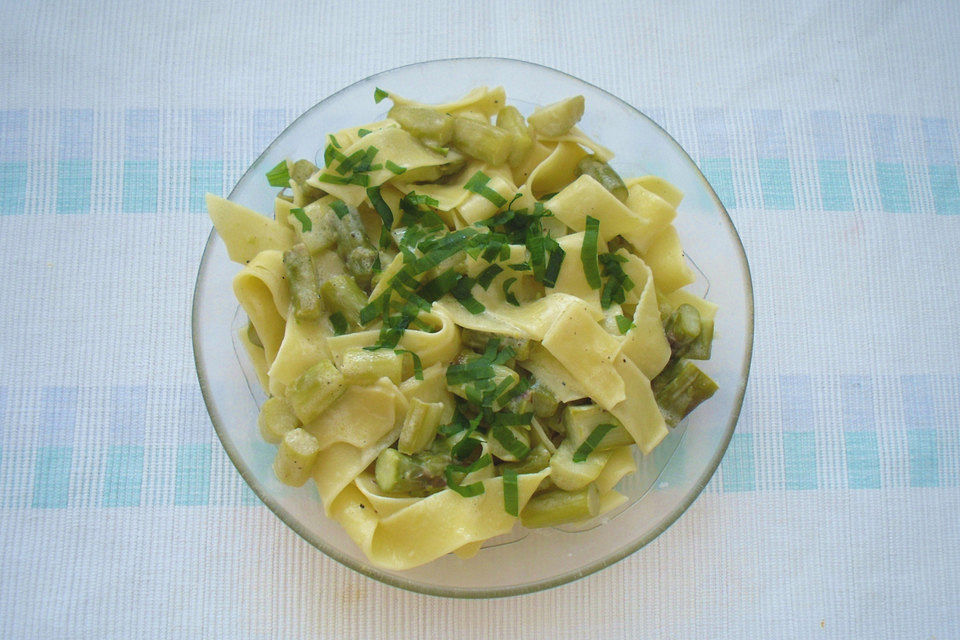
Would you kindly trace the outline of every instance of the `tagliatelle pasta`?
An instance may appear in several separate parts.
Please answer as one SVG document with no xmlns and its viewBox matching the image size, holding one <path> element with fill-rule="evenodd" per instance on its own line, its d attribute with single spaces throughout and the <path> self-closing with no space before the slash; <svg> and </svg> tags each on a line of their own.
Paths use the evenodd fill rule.
<svg viewBox="0 0 960 640">
<path fill-rule="evenodd" d="M 716 386 L 691 360 L 709 358 L 717 306 L 682 289 L 693 280 L 673 222 L 683 194 L 661 178 L 645 175 L 623 181 L 610 164 L 614 154 L 575 126 L 586 108 L 580 95 L 524 114 L 507 103 L 503 89 L 480 87 L 453 103 L 424 105 L 378 89 L 374 98 L 393 101 L 386 118 L 326 135 L 321 161 L 286 159 L 268 173 L 269 184 L 281 188 L 272 219 L 213 195 L 207 195 L 209 213 L 232 258 L 244 266 L 234 279 L 234 292 L 250 322 L 239 337 L 269 398 L 261 413 L 260 432 L 278 446 L 274 468 L 280 480 L 297 486 L 313 480 L 327 515 L 339 522 L 374 565 L 407 570 L 451 552 L 468 559 L 487 541 L 517 526 L 538 527 L 585 521 L 622 506 L 629 498 L 615 490 L 619 481 L 636 470 L 635 455 L 648 455 L 680 420 L 713 393 Z"/>
</svg>

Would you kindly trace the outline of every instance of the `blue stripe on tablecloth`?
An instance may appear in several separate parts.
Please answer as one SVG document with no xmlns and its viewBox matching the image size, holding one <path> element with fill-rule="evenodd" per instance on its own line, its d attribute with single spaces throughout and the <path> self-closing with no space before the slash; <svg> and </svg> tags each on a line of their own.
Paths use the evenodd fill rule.
<svg viewBox="0 0 960 640">
<path fill-rule="evenodd" d="M 191 112 L 192 128 L 190 190 L 190 210 L 194 212 L 205 212 L 204 194 L 208 192 L 219 194 L 224 192 L 223 178 L 224 130 L 224 112 L 219 110 L 195 110 Z"/>
<path fill-rule="evenodd" d="M 123 213 L 148 213 L 156 211 L 158 191 L 159 123 L 159 111 L 155 109 L 129 110 L 125 113 L 122 206 Z"/>
<path fill-rule="evenodd" d="M 820 185 L 821 204 L 824 210 L 839 211 L 847 211 L 853 208 L 852 194 L 839 112 L 832 111 L 818 111 L 811 114 L 811 131 L 816 157 L 817 168 Z"/>
<path fill-rule="evenodd" d="M 696 126 L 700 160 L 698 165 L 726 208 L 734 208 L 736 204 L 733 182 L 733 164 L 731 159 L 730 142 L 725 112 L 719 109 L 695 110 L 694 119 Z"/>
<path fill-rule="evenodd" d="M 747 193 L 759 192 L 764 208 L 789 210 L 797 208 L 795 189 L 811 172 L 819 182 L 820 205 L 824 210 L 851 211 L 862 205 L 853 200 L 854 186 L 862 203 L 879 202 L 882 210 L 895 213 L 920 211 L 945 215 L 960 215 L 960 187 L 955 137 L 957 122 L 940 118 L 915 118 L 916 127 L 901 124 L 903 118 L 890 114 L 876 114 L 842 121 L 837 111 L 813 111 L 806 119 L 791 117 L 789 126 L 782 110 L 761 110 L 748 113 L 756 158 L 733 145 L 729 122 L 744 120 L 743 114 L 719 109 L 704 109 L 693 112 L 698 164 L 727 208 L 739 206 L 735 185 L 741 185 Z M 29 192 L 42 193 L 55 189 L 57 213 L 83 213 L 92 210 L 93 185 L 109 180 L 112 170 L 102 166 L 93 157 L 97 133 L 93 124 L 101 117 L 104 131 L 110 130 L 115 113 L 84 109 L 62 111 L 53 118 L 37 118 L 35 126 L 56 126 L 57 132 L 36 131 L 40 138 L 50 135 L 58 139 L 56 171 L 29 171 L 30 162 L 41 147 L 28 142 L 29 113 L 25 110 L 0 110 L 0 216 L 25 213 L 29 179 L 39 181 Z M 135 109 L 122 113 L 123 147 L 121 158 L 120 212 L 147 213 L 157 211 L 160 159 L 160 112 L 155 109 Z M 162 158 L 164 166 L 189 167 L 189 186 L 180 203 L 185 211 L 202 212 L 205 191 L 224 193 L 228 150 L 226 143 L 226 114 L 220 110 L 195 109 L 184 114 L 191 140 L 186 157 Z M 252 146 L 259 153 L 289 122 L 290 116 L 282 109 L 252 110 Z M 870 141 L 869 157 L 846 146 L 844 130 L 867 129 Z M 925 167 L 906 167 L 903 152 L 905 143 L 923 148 Z M 854 185 L 853 163 L 870 167 L 877 179 Z M 805 137 L 812 141 L 812 157 L 792 157 L 789 150 L 807 148 Z M 913 194 L 929 188 L 930 198 Z M 242 166 L 254 157 L 239 159 Z M 906 132 L 921 139 L 905 138 Z M 806 121 L 809 127 L 792 124 Z"/>
<path fill-rule="evenodd" d="M 960 215 L 960 193 L 955 158 L 952 148 L 952 137 L 948 123 L 945 119 L 923 118 L 921 122 L 931 190 L 936 213 L 943 215 Z"/>
<path fill-rule="evenodd" d="M 852 489 L 880 489 L 880 467 L 877 435 L 874 430 L 876 425 L 872 381 L 867 376 L 843 376 L 840 380 L 840 393 L 842 424 L 844 435 L 845 455 L 848 487 Z"/>
<path fill-rule="evenodd" d="M 782 112 L 777 110 L 758 110 L 753 113 L 753 121 L 757 153 L 757 160 L 761 192 L 765 208 L 788 210 L 795 208 L 790 163 L 788 159 L 787 144 Z"/>
<path fill-rule="evenodd" d="M 78 439 L 79 389 L 52 385 L 35 394 L 0 386 L 0 441 L 4 476 L 20 472 L 30 483 L 25 503 L 36 508 L 60 508 L 88 504 L 117 507 L 173 503 L 184 506 L 218 504 L 255 505 L 260 503 L 237 474 L 215 475 L 214 469 L 231 467 L 217 441 L 199 391 L 194 383 L 177 387 L 120 386 L 83 391 L 83 416 L 102 416 L 102 425 L 93 424 L 93 434 Z M 885 486 L 931 488 L 957 485 L 948 475 L 958 466 L 958 452 L 951 430 L 960 411 L 960 399 L 952 395 L 955 384 L 944 377 L 921 375 L 878 380 L 867 376 L 837 376 L 783 375 L 752 388 L 765 391 L 759 406 L 779 405 L 779 433 L 776 416 L 747 405 L 720 468 L 714 490 L 729 493 L 781 490 L 790 492 L 823 489 L 877 490 Z M 24 504 L 18 483 L 0 483 L 0 505 Z M 879 389 L 894 389 L 895 408 L 886 407 L 883 432 L 878 432 Z M 17 441 L 31 415 L 37 415 L 37 436 L 24 445 Z M 145 434 L 157 429 L 160 420 L 165 444 L 149 444 Z M 761 483 L 760 475 L 779 468 L 780 480 Z M 274 447 L 263 442 L 262 461 L 271 460 Z M 71 477 L 92 475 L 101 481 L 71 483 Z M 820 398 L 816 390 L 831 390 Z M 837 416 L 833 423 L 820 416 Z"/>
<path fill-rule="evenodd" d="M 887 212 L 898 213 L 910 212 L 912 208 L 895 115 L 885 114 L 873 114 L 868 117 L 868 123 L 875 162 L 875 169 L 882 209 Z"/>
<path fill-rule="evenodd" d="M 67 506 L 69 502 L 69 480 L 71 475 L 74 439 L 77 417 L 77 405 L 78 389 L 67 387 L 44 387 L 41 391 L 40 419 L 38 436 L 40 445 L 36 453 L 34 476 L 33 507 L 54 508 Z"/>
<path fill-rule="evenodd" d="M 60 115 L 60 131 L 56 211 L 61 214 L 86 213 L 90 211 L 93 170 L 93 130 L 94 114 L 92 109 L 64 110 Z"/>
</svg>

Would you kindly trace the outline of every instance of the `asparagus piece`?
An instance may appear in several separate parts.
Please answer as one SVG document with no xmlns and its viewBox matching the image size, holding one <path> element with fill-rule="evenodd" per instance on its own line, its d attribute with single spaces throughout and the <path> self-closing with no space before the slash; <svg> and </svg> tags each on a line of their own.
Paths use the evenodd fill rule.
<svg viewBox="0 0 960 640">
<path fill-rule="evenodd" d="M 360 348 L 354 348 L 344 352 L 341 371 L 347 384 L 372 384 L 381 378 L 386 377 L 398 385 L 402 379 L 403 357 L 392 350 L 382 349 L 371 351 Z"/>
<path fill-rule="evenodd" d="M 337 234 L 337 250 L 338 254 L 345 264 L 347 270 L 362 288 L 369 285 L 373 269 L 378 253 L 374 246 L 367 239 L 362 220 L 356 209 L 350 208 L 347 214 L 341 218 L 334 216 L 331 221 Z"/>
<path fill-rule="evenodd" d="M 554 415 L 559 407 L 559 403 L 553 392 L 538 380 L 534 380 L 530 387 L 523 393 L 516 397 L 511 399 L 507 406 L 511 411 L 519 413 L 533 412 L 538 418 L 545 418 Z"/>
<path fill-rule="evenodd" d="M 715 382 L 705 374 L 694 364 L 687 360 L 677 360 L 671 362 L 652 382 L 652 389 L 667 425 L 675 426 L 701 403 L 711 397 L 718 388 Z"/>
<path fill-rule="evenodd" d="M 566 431 L 567 438 L 571 440 L 575 450 L 585 441 L 595 428 L 602 424 L 611 424 L 615 427 L 607 433 L 593 451 L 603 451 L 624 445 L 634 444 L 634 440 L 618 420 L 611 414 L 596 405 L 590 404 L 586 405 L 569 405 L 564 408 L 562 421 Z"/>
<path fill-rule="evenodd" d="M 581 94 L 537 109 L 529 116 L 528 121 L 538 132 L 545 136 L 555 137 L 564 135 L 580 120 L 584 112 L 585 100 Z"/>
<path fill-rule="evenodd" d="M 577 170 L 580 175 L 587 175 L 593 178 L 616 197 L 620 202 L 625 202 L 628 196 L 628 191 L 620 176 L 616 173 L 610 165 L 597 159 L 593 156 L 586 156 L 578 163 Z"/>
<path fill-rule="evenodd" d="M 275 396 L 269 398 L 261 407 L 258 419 L 258 427 L 263 438 L 269 443 L 278 443 L 282 440 L 286 433 L 298 427 L 300 423 L 293 411 L 292 407 L 281 397 Z"/>
<path fill-rule="evenodd" d="M 389 111 L 388 116 L 399 123 L 402 128 L 418 138 L 423 138 L 440 145 L 446 144 L 452 138 L 454 125 L 453 119 L 450 115 L 442 113 L 430 108 L 401 105 L 396 105 Z"/>
<path fill-rule="evenodd" d="M 292 220 L 292 225 L 299 239 L 312 255 L 334 246 L 337 240 L 337 234 L 333 221 L 337 218 L 324 203 L 314 202 L 303 208 L 304 213 L 311 222 L 309 231 L 305 231 L 301 222 L 296 219 Z"/>
<path fill-rule="evenodd" d="M 401 453 L 408 454 L 415 454 L 427 447 L 435 438 L 444 408 L 443 403 L 428 403 L 414 397 L 410 403 L 399 438 L 398 448 Z"/>
<path fill-rule="evenodd" d="M 529 528 L 538 528 L 585 520 L 596 516 L 599 511 L 599 492 L 593 483 L 577 491 L 571 491 L 553 490 L 533 496 L 526 504 L 520 515 L 522 526 Z"/>
<path fill-rule="evenodd" d="M 345 274 L 331 277 L 321 285 L 320 291 L 324 304 L 333 312 L 340 311 L 353 328 L 360 328 L 360 312 L 367 303 L 367 297 L 359 287 L 352 276 Z"/>
<path fill-rule="evenodd" d="M 712 343 L 714 331 L 714 323 L 713 319 L 708 319 L 700 315 L 701 322 L 699 335 L 683 349 L 682 353 L 677 354 L 689 359 L 706 360 L 710 358 L 712 349 Z"/>
<path fill-rule="evenodd" d="M 292 164 L 288 163 L 290 179 L 293 181 L 293 201 L 296 206 L 303 207 L 312 202 L 322 197 L 325 193 L 314 186 L 307 184 L 306 180 L 319 169 L 310 161 L 305 159 L 301 159 Z"/>
<path fill-rule="evenodd" d="M 530 344 L 528 339 L 500 335 L 493 333 L 465 328 L 461 330 L 461 341 L 466 345 L 479 351 L 483 351 L 490 339 L 498 338 L 500 342 L 500 349 L 510 347 L 514 352 L 516 360 L 524 360 L 528 358 L 530 354 Z"/>
<path fill-rule="evenodd" d="M 699 311 L 690 304 L 681 304 L 671 314 L 664 326 L 665 332 L 674 355 L 678 355 L 701 334 L 701 321 Z"/>
<path fill-rule="evenodd" d="M 287 394 L 287 399 L 298 419 L 305 424 L 316 418 L 340 397 L 346 389 L 345 378 L 329 359 L 324 359 L 311 367 L 298 377 L 288 389 Z"/>
<path fill-rule="evenodd" d="M 298 244 L 284 253 L 283 260 L 292 301 L 296 318 L 302 320 L 312 320 L 319 317 L 321 310 L 316 274 L 307 249 L 303 244 Z"/>
<path fill-rule="evenodd" d="M 532 146 L 532 140 L 529 134 L 528 126 L 522 114 L 513 106 L 504 106 L 497 115 L 496 125 L 511 133 L 513 137 L 513 147 L 508 157 L 508 164 L 515 166 L 519 165 L 526 157 Z"/>
<path fill-rule="evenodd" d="M 273 463 L 274 472 L 280 481 L 291 486 L 302 486 L 310 476 L 311 470 L 315 463 L 319 452 L 319 442 L 314 436 L 301 428 L 296 428 L 286 433 L 279 447 Z"/>
<path fill-rule="evenodd" d="M 463 117 L 455 117 L 453 134 L 451 142 L 458 149 L 466 154 L 490 164 L 495 165 L 504 164 L 512 150 L 513 136 L 510 132 L 485 122 Z"/>
<path fill-rule="evenodd" d="M 416 497 L 423 497 L 441 491 L 446 485 L 444 470 L 451 461 L 449 454 L 431 451 L 424 451 L 414 456 L 404 454 L 393 448 L 387 448 L 380 453 L 375 463 L 375 479 L 382 491 L 389 493 L 401 493 Z"/>
<path fill-rule="evenodd" d="M 518 474 L 525 474 L 536 473 L 544 469 L 549 466 L 551 454 L 541 443 L 531 449 L 527 456 L 520 461 L 505 463 L 502 467 L 515 469 Z"/>
</svg>

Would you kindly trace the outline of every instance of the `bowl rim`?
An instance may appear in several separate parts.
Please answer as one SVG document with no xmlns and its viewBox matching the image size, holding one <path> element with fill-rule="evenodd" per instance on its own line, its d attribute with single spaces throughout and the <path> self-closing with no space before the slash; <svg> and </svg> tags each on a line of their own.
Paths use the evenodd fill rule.
<svg viewBox="0 0 960 640">
<path fill-rule="evenodd" d="M 246 169 L 226 198 L 232 199 L 237 188 L 264 156 L 268 155 L 282 136 L 309 114 L 337 96 L 358 84 L 384 76 L 405 68 L 439 63 L 500 62 L 536 67 L 538 71 L 559 74 L 609 96 L 657 129 L 694 170 L 725 220 L 734 240 L 744 280 L 746 323 L 746 348 L 741 363 L 741 380 L 734 399 L 735 410 L 731 414 L 722 442 L 690 490 L 661 522 L 643 536 L 589 565 L 544 580 L 507 587 L 476 588 L 436 587 L 406 580 L 370 564 L 363 564 L 333 548 L 300 527 L 292 516 L 257 482 L 224 428 L 224 424 L 210 395 L 207 373 L 202 363 L 198 316 L 205 274 L 209 266 L 208 255 L 217 235 L 216 229 L 212 229 L 205 243 L 196 280 L 191 310 L 191 326 L 195 366 L 202 395 L 216 433 L 231 462 L 254 493 L 278 518 L 304 540 L 329 557 L 345 566 L 379 582 L 405 590 L 432 596 L 470 599 L 495 598 L 529 594 L 566 584 L 604 569 L 635 553 L 658 537 L 678 520 L 700 495 L 716 471 L 730 443 L 741 413 L 752 361 L 755 316 L 752 277 L 742 240 L 730 215 L 699 167 L 673 136 L 640 110 L 617 96 L 583 79 L 546 65 L 514 58 L 491 56 L 475 56 L 424 60 L 381 71 L 351 83 L 321 99 L 288 124 Z"/>
</svg>

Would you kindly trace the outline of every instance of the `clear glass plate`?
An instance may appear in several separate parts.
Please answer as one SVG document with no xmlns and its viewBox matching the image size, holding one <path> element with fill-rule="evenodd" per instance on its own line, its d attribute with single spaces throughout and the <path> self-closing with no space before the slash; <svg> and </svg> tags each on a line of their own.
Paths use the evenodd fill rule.
<svg viewBox="0 0 960 640">
<path fill-rule="evenodd" d="M 281 485 L 270 469 L 275 448 L 261 441 L 257 426 L 258 405 L 264 398 L 242 347 L 235 341 L 236 329 L 245 323 L 230 284 L 240 267 L 229 261 L 223 241 L 212 231 L 202 257 L 194 296 L 193 337 L 197 371 L 207 408 L 224 448 L 249 486 L 278 517 L 314 546 L 342 564 L 385 583 L 423 593 L 457 597 L 492 597 L 528 593 L 565 583 L 604 568 L 643 547 L 671 525 L 697 497 L 716 470 L 733 433 L 740 412 L 750 364 L 753 334 L 753 301 L 749 269 L 739 236 L 716 194 L 688 155 L 664 130 L 629 104 L 586 82 L 547 67 L 510 59 L 480 58 L 423 62 L 375 74 L 324 99 L 289 125 L 245 173 L 228 198 L 263 213 L 272 212 L 275 189 L 268 186 L 264 173 L 284 158 L 315 158 L 323 152 L 325 133 L 383 118 L 390 103 L 374 104 L 373 93 L 378 86 L 426 103 L 453 100 L 477 85 L 504 86 L 509 101 L 528 114 L 532 105 L 545 104 L 579 93 L 586 97 L 586 112 L 579 127 L 616 153 L 613 165 L 624 177 L 650 173 L 668 179 L 685 193 L 676 223 L 685 249 L 700 276 L 693 290 L 719 305 L 712 359 L 702 366 L 719 384 L 719 391 L 688 418 L 651 455 L 639 460 L 639 473 L 625 479 L 618 488 L 631 498 L 626 506 L 587 526 L 525 531 L 518 526 L 512 534 L 491 541 L 471 560 L 448 555 L 421 567 L 399 573 L 372 566 L 336 522 L 325 517 L 311 482 L 299 489 Z"/>
</svg>

